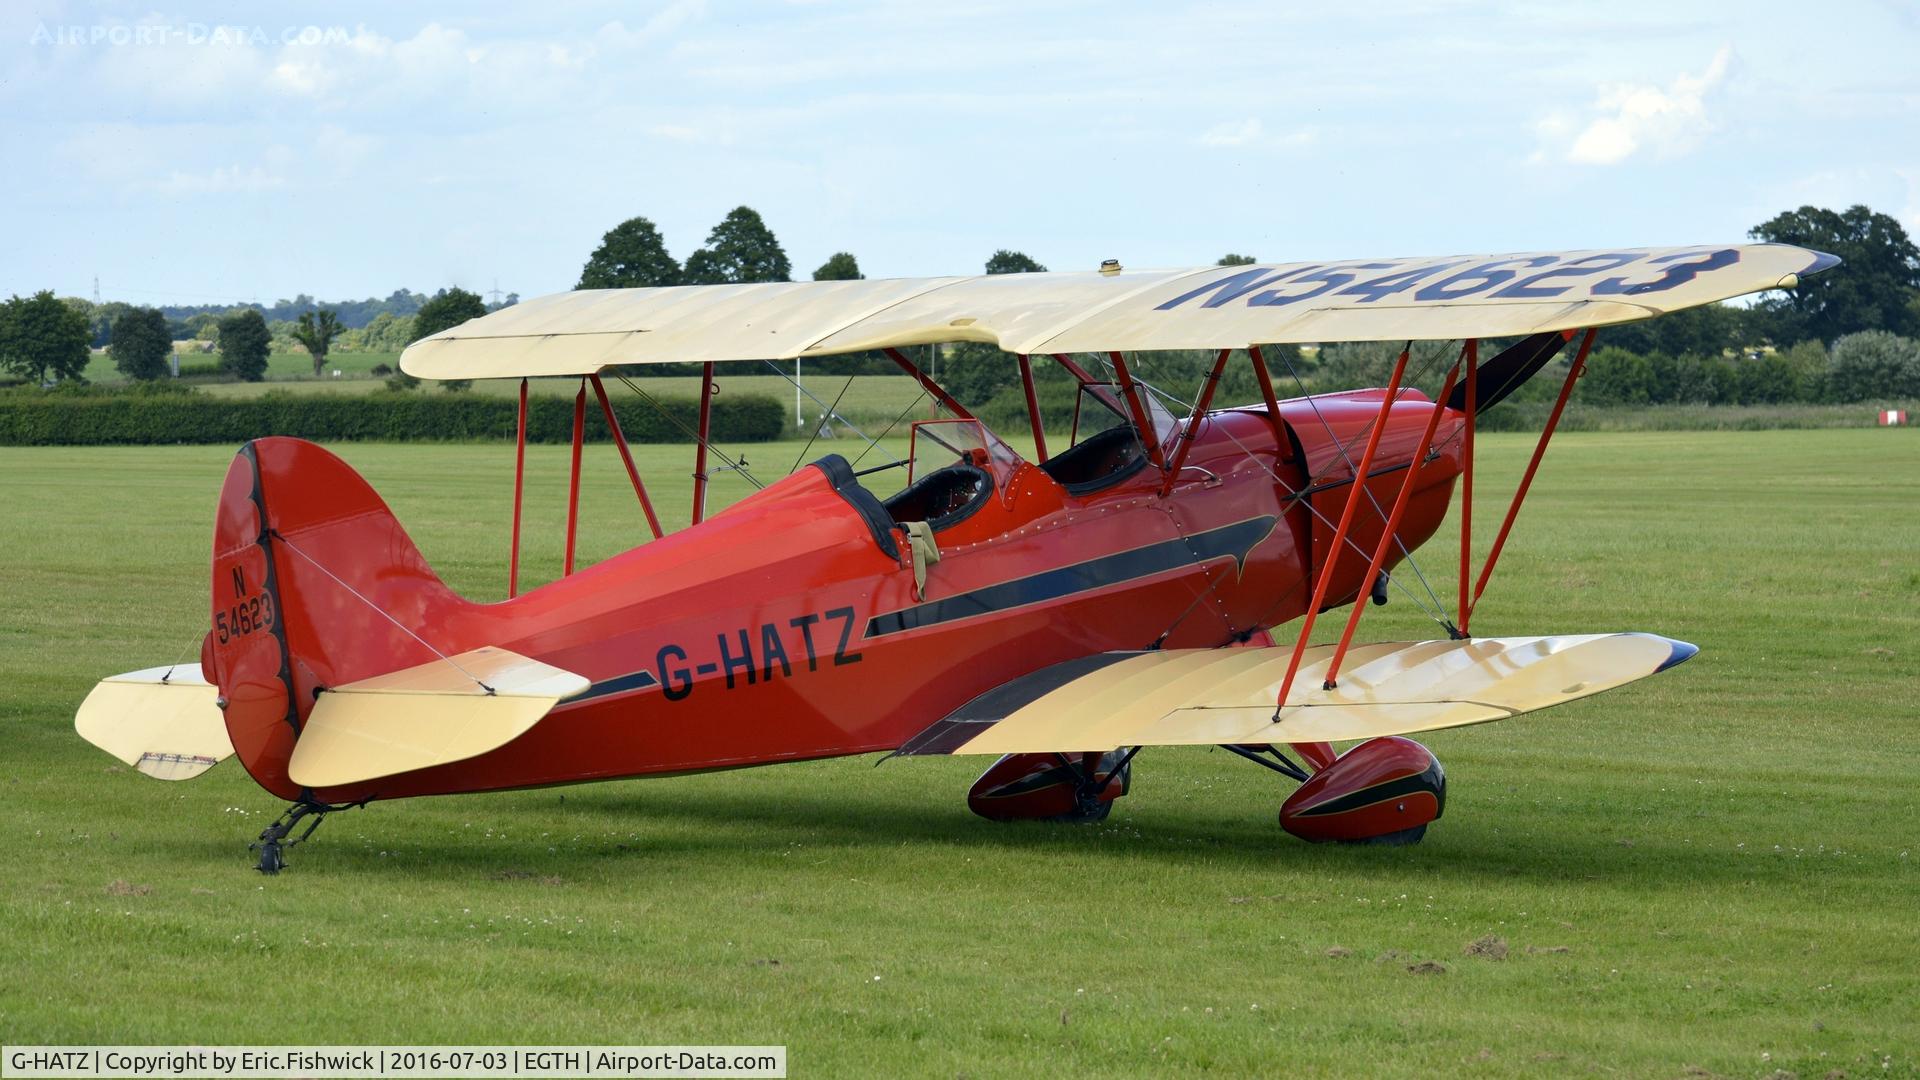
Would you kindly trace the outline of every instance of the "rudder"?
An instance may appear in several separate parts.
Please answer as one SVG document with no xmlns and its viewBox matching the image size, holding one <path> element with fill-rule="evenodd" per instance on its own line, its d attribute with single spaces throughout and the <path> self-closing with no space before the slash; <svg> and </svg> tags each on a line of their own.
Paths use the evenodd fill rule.
<svg viewBox="0 0 1920 1080">
<path fill-rule="evenodd" d="M 213 541 L 209 678 L 219 685 L 234 751 L 255 780 L 274 794 L 293 800 L 307 794 L 287 776 L 287 762 L 319 690 L 434 660 L 439 652 L 462 652 L 477 607 L 451 591 L 432 570 L 385 503 L 353 469 L 331 452 L 301 439 L 274 437 L 251 441 L 236 456 L 222 486 Z"/>
</svg>

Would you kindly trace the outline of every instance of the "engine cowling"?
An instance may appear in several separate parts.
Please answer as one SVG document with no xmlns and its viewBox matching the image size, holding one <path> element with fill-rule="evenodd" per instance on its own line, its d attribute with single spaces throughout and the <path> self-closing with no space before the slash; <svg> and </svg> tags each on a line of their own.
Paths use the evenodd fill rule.
<svg viewBox="0 0 1920 1080">
<path fill-rule="evenodd" d="M 1398 736 L 1372 739 L 1354 746 L 1299 787 L 1283 804 L 1278 819 L 1287 832 L 1312 842 L 1414 843 L 1423 835 L 1427 824 L 1439 818 L 1444 810 L 1446 779 L 1439 761 L 1424 745 Z"/>
<path fill-rule="evenodd" d="M 1098 820 L 1105 817 L 1113 801 L 1126 793 L 1130 783 L 1130 764 L 1110 784 L 1106 781 L 1122 757 L 1118 751 L 1102 755 L 1069 755 L 1072 766 L 1053 753 L 1028 753 L 1004 755 L 981 776 L 969 791 L 968 806 L 974 813 L 991 820 Z M 1083 805 L 1080 794 L 1081 780 L 1090 764 L 1093 769 L 1093 783 L 1101 789 L 1090 797 L 1090 805 Z"/>
</svg>

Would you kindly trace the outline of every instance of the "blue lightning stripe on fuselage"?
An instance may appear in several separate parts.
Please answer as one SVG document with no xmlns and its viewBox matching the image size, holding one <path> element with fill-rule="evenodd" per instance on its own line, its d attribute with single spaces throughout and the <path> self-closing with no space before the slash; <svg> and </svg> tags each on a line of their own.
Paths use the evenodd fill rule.
<svg viewBox="0 0 1920 1080">
<path fill-rule="evenodd" d="M 866 639 L 984 615 L 1055 599 L 1231 555 L 1243 565 L 1248 552 L 1272 532 L 1277 519 L 1270 515 L 1226 525 L 1185 538 L 1175 538 L 969 591 L 873 617 L 866 626 Z"/>
</svg>

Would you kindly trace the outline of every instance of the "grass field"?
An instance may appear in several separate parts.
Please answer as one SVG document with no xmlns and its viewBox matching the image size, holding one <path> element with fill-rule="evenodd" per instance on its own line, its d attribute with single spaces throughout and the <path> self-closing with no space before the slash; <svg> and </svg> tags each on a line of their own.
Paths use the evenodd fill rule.
<svg viewBox="0 0 1920 1080">
<path fill-rule="evenodd" d="M 1920 1076 L 1920 511 L 1920 441 L 1895 430 L 1694 434 L 1567 434 L 1557 441 L 1474 627 L 1484 633 L 1646 629 L 1697 642 L 1703 653 L 1673 673 L 1541 715 L 1430 737 L 1452 780 L 1447 813 L 1417 849 L 1309 847 L 1278 830 L 1276 778 L 1218 750 L 1147 751 L 1130 794 L 1104 826 L 994 825 L 967 813 L 963 793 L 985 761 L 854 759 L 695 777 L 378 805 L 331 820 L 274 879 L 250 871 L 244 845 L 280 808 L 230 763 L 187 785 L 160 785 L 121 768 L 71 733 L 71 711 L 98 676 L 173 659 L 204 622 L 209 515 L 229 449 L 0 449 L 0 550 L 5 552 L 0 708 L 0 1035 L 8 1042 L 787 1043 L 792 1075 L 1329 1075 Z M 437 569 L 475 598 L 503 593 L 508 447 L 346 445 L 338 449 L 386 495 Z M 601 558 L 638 539 L 642 525 L 612 454 L 592 460 L 582 550 Z M 558 572 L 565 448 L 533 447 L 532 576 Z M 1476 535 L 1488 541 L 1531 440 L 1486 436 Z M 663 504 L 685 520 L 687 448 L 638 448 Z M 1429 636 L 1433 627 L 1402 599 L 1368 615 L 1362 637 Z M 799 446 L 751 450 L 761 478 L 786 470 Z M 1448 527 L 1422 562 L 1445 595 Z M 1501 960 L 1463 955 L 1486 934 L 1507 944 Z"/>
</svg>

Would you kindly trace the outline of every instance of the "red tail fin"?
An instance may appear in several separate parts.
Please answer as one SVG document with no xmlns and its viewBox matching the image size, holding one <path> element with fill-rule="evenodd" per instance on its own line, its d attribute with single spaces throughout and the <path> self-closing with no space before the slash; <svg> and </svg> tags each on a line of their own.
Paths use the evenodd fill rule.
<svg viewBox="0 0 1920 1080">
<path fill-rule="evenodd" d="M 291 438 L 266 438 L 243 446 L 227 473 L 217 510 L 212 563 L 212 660 L 207 677 L 216 681 L 226 702 L 226 723 L 237 754 L 256 782 L 286 799 L 298 798 L 302 790 L 286 776 L 286 764 L 317 690 L 430 661 L 438 650 L 454 653 L 476 606 L 462 599 L 436 576 L 382 499 L 344 461 L 317 445 Z"/>
</svg>

